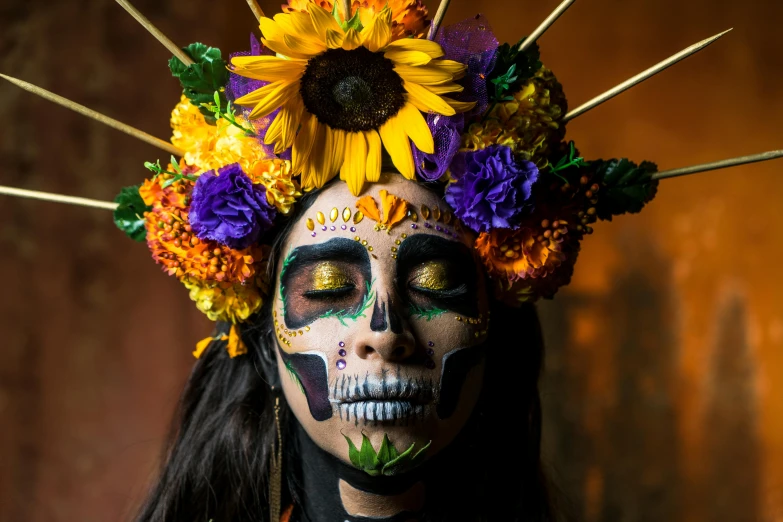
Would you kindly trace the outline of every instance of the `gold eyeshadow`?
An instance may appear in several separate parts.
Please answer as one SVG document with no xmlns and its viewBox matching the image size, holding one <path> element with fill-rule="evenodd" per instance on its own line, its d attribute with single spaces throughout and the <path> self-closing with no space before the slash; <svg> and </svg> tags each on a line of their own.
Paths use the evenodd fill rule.
<svg viewBox="0 0 783 522">
<path fill-rule="evenodd" d="M 429 261 L 424 263 L 414 271 L 414 276 L 410 282 L 411 286 L 429 290 L 446 290 L 452 287 L 452 282 L 449 273 L 448 264 L 443 261 Z"/>
<path fill-rule="evenodd" d="M 316 264 L 312 270 L 312 290 L 318 291 L 323 290 L 332 290 L 341 289 L 352 285 L 353 283 L 348 273 L 337 263 L 327 261 Z"/>
</svg>

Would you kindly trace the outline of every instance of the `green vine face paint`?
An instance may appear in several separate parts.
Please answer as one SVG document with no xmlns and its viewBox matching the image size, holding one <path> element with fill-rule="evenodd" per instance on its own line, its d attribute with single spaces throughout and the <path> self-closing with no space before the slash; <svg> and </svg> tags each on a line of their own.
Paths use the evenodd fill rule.
<svg viewBox="0 0 783 522">
<path fill-rule="evenodd" d="M 346 440 L 363 441 L 377 449 L 390 439 L 397 448 L 427 448 L 427 452 L 398 469 L 407 469 L 447 446 L 462 429 L 475 405 L 482 386 L 484 344 L 488 327 L 486 291 L 472 252 L 473 234 L 440 219 L 439 197 L 424 187 L 390 173 L 363 195 L 377 200 L 377 209 L 365 200 L 361 212 L 345 184 L 335 184 L 323 191 L 293 230 L 282 250 L 283 254 L 275 280 L 273 312 L 278 346 L 278 366 L 287 400 L 299 422 L 317 445 L 349 464 L 357 460 Z M 394 205 L 383 204 L 395 196 Z M 406 204 L 409 218 L 400 208 Z"/>
</svg>

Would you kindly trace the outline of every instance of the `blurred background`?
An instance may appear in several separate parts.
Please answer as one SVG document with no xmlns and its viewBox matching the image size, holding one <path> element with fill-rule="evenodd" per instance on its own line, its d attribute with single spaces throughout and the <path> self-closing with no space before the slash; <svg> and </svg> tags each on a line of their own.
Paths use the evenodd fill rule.
<svg viewBox="0 0 783 522">
<path fill-rule="evenodd" d="M 545 381 L 545 460 L 576 515 L 586 521 L 719 521 L 783 521 L 783 229 L 783 161 L 663 181 L 656 199 L 643 214 L 604 223 L 585 241 L 573 283 L 540 307 L 548 351 Z M 156 469 L 168 423 L 193 360 L 190 351 L 211 329 L 177 281 L 161 273 L 145 250 L 115 229 L 109 212 L 1 197 L 0 215 L 0 520 L 18 522 L 129 521 Z M 783 147 L 783 54 L 776 38 L 783 23 L 783 3 L 761 0 L 738 2 L 707 0 L 581 0 L 540 40 L 543 61 L 559 76 L 573 107 L 696 41 L 734 26 L 734 31 L 706 50 L 570 123 L 567 132 L 588 159 L 626 156 L 636 161 L 652 159 L 665 169 Z M 0 0 L 0 71 L 37 84 L 160 137 L 169 137 L 168 114 L 179 97 L 178 82 L 168 75 L 168 53 L 112 0 Z M 160 151 L 2 82 L 0 97 L 0 184 L 110 200 L 121 186 L 136 184 L 146 175 L 142 162 L 164 158 Z M 180 45 L 199 40 L 228 52 L 246 49 L 255 21 L 244 0 L 135 0 L 135 5 Z M 499 40 L 512 42 L 533 29 L 556 6 L 556 1 L 454 1 L 445 24 L 486 13 Z M 260 2 L 267 15 L 279 12 L 278 3 Z"/>
</svg>

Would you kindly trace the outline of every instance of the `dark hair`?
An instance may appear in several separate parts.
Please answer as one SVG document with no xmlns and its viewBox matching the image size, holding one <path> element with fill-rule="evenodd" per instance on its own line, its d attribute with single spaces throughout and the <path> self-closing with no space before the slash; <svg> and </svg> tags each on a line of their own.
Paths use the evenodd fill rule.
<svg viewBox="0 0 783 522">
<path fill-rule="evenodd" d="M 275 355 L 275 339 L 271 322 L 270 299 L 241 332 L 249 353 L 232 359 L 227 354 L 224 341 L 214 341 L 196 363 L 182 396 L 171 430 L 161 472 L 137 518 L 137 522 L 269 522 L 268 486 L 270 457 L 276 434 L 274 411 L 275 398 L 280 400 L 280 422 L 286 439 L 294 420 L 281 393 Z M 475 503 L 481 521 L 554 521 L 547 484 L 540 461 L 541 411 L 538 383 L 543 361 L 543 341 L 535 307 L 531 303 L 515 309 L 491 301 L 491 320 L 483 392 L 475 410 L 471 446 L 486 496 Z M 277 230 L 270 263 L 270 274 L 274 274 L 280 248 L 285 242 L 292 226 L 317 197 L 316 191 L 303 198 L 294 215 Z M 283 492 L 284 506 L 302 497 L 298 479 L 284 469 Z M 218 322 L 217 333 L 227 333 L 230 325 Z M 296 458 L 295 448 L 286 447 L 286 459 Z M 455 520 L 444 512 L 432 520 Z M 521 336 L 526 340 L 522 345 L 512 343 Z"/>
</svg>

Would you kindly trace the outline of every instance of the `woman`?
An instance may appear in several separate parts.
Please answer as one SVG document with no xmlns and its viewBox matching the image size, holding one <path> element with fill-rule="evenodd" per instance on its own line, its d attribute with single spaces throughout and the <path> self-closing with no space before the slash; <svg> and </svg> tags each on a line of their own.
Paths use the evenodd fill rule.
<svg viewBox="0 0 783 522">
<path fill-rule="evenodd" d="M 543 352 L 537 318 L 532 304 L 514 311 L 488 298 L 485 281 L 470 250 L 475 235 L 464 230 L 452 238 L 432 228 L 411 229 L 409 218 L 387 233 L 375 230 L 377 224 L 368 218 L 349 229 L 311 235 L 305 220 L 323 210 L 350 208 L 355 200 L 344 183 L 333 183 L 303 200 L 301 208 L 277 235 L 273 256 L 274 296 L 241 332 L 249 352 L 232 360 L 224 348 L 226 341 L 214 341 L 197 363 L 184 395 L 167 462 L 139 520 L 269 520 L 268 485 L 275 480 L 271 463 L 279 425 L 283 447 L 282 506 L 294 506 L 290 521 L 397 520 L 553 520 L 540 460 L 540 405 L 537 385 Z M 438 193 L 391 172 L 372 188 L 385 190 L 418 207 L 442 204 Z M 379 457 L 357 462 L 351 443 L 360 449 L 365 436 Z M 409 455 L 391 466 L 382 446 Z M 294 337 L 274 335 L 285 330 L 302 331 Z M 368 247 L 354 237 L 367 238 Z"/>
</svg>

